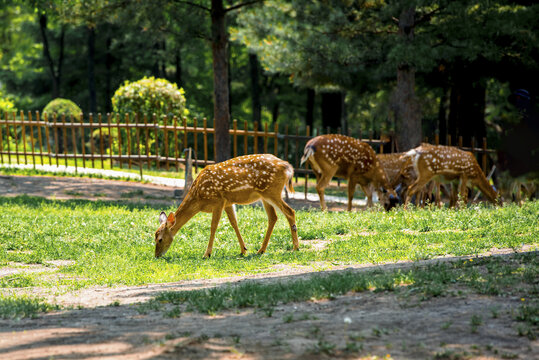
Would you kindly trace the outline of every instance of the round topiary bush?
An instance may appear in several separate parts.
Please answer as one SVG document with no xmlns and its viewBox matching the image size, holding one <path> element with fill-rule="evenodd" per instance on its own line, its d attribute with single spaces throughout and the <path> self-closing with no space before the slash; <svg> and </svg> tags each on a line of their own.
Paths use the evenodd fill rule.
<svg viewBox="0 0 539 360">
<path fill-rule="evenodd" d="M 83 112 L 73 101 L 66 99 L 60 98 L 56 98 L 47 104 L 43 110 L 43 113 L 47 113 L 49 117 L 50 116 L 55 113 L 60 116 L 65 114 L 66 117 L 73 116 L 78 116 Z"/>
<path fill-rule="evenodd" d="M 157 79 L 153 77 L 146 77 L 135 82 L 130 82 L 126 81 L 123 86 L 117 89 L 112 99 L 112 103 L 114 112 L 123 114 L 127 113 L 147 115 L 151 117 L 154 112 L 159 120 L 165 115 L 171 116 L 175 115 L 181 117 L 188 115 L 188 111 L 185 106 L 184 90 L 181 88 L 178 89 L 177 85 L 164 79 Z"/>
<path fill-rule="evenodd" d="M 0 91 L 0 116 L 1 116 L 7 112 L 8 113 L 16 112 L 17 110 L 13 101 L 3 94 L 1 90 Z"/>
</svg>

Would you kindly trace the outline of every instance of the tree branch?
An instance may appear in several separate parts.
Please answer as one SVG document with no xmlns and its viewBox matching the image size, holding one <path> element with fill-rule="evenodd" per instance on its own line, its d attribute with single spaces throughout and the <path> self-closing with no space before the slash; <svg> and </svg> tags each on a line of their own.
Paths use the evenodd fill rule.
<svg viewBox="0 0 539 360">
<path fill-rule="evenodd" d="M 184 4 L 201 9 L 208 12 L 211 12 L 211 9 L 202 5 L 189 1 L 183 0 L 173 0 L 173 2 L 177 3 Z"/>
<path fill-rule="evenodd" d="M 252 5 L 258 3 L 266 1 L 264 0 L 250 0 L 252 1 L 247 1 L 243 3 L 238 4 L 225 9 L 225 13 L 231 11 L 235 10 L 242 7 Z"/>
</svg>

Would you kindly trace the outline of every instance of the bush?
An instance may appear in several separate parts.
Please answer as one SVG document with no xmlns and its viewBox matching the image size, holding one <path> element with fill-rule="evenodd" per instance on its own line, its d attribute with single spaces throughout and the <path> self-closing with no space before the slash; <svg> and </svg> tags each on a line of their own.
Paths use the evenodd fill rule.
<svg viewBox="0 0 539 360">
<path fill-rule="evenodd" d="M 1 90 L 0 91 L 0 116 L 7 112 L 9 113 L 16 112 L 17 110 L 12 100 L 8 97 L 3 94 Z"/>
<path fill-rule="evenodd" d="M 72 115 L 77 117 L 83 112 L 73 101 L 66 99 L 60 98 L 56 98 L 47 104 L 43 110 L 43 113 L 47 113 L 49 116 L 55 113 L 59 116 L 65 114 L 67 118 Z"/>
<path fill-rule="evenodd" d="M 185 106 L 184 90 L 181 88 L 178 89 L 177 85 L 164 79 L 157 79 L 153 77 L 149 78 L 145 77 L 142 79 L 131 83 L 127 81 L 121 87 L 117 89 L 112 99 L 113 110 L 117 113 L 130 113 L 134 114 L 138 113 L 150 116 L 155 113 L 159 120 L 165 115 L 171 116 L 175 115 L 181 117 L 188 115 L 188 111 Z"/>
</svg>

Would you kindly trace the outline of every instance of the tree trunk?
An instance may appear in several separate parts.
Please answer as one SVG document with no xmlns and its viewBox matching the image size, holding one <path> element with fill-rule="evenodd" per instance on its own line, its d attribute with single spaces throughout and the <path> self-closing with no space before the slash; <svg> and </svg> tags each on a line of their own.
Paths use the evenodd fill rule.
<svg viewBox="0 0 539 360">
<path fill-rule="evenodd" d="M 260 95 L 259 73 L 259 69 L 258 60 L 256 54 L 249 54 L 249 58 L 251 81 L 251 87 L 252 109 L 252 117 L 253 123 L 256 122 L 261 123 L 261 109 L 262 111 Z"/>
<path fill-rule="evenodd" d="M 95 28 L 87 28 L 88 34 L 88 79 L 89 101 L 89 108 L 90 112 L 95 113 L 97 112 L 97 107 L 95 79 Z"/>
<path fill-rule="evenodd" d="M 333 133 L 337 131 L 337 129 L 341 127 L 342 111 L 342 92 L 322 92 L 321 95 L 322 126 L 324 131 L 329 127 L 331 132 Z"/>
<path fill-rule="evenodd" d="M 399 151 L 405 151 L 417 146 L 420 144 L 422 138 L 420 106 L 415 94 L 415 70 L 407 64 L 400 64 L 397 68 L 397 82 L 395 90 L 393 94 L 391 107 L 393 111 L 395 119 L 397 139 L 399 147 Z M 415 14 L 415 8 L 411 7 L 403 10 L 400 15 L 399 20 L 399 34 L 405 42 L 413 41 L 414 36 Z"/>
<path fill-rule="evenodd" d="M 112 80 L 111 82 L 112 74 L 112 67 L 114 60 L 110 50 L 112 42 L 110 36 L 107 36 L 106 43 L 106 52 L 105 63 L 106 71 L 105 69 L 106 74 L 105 83 L 105 98 L 106 96 L 105 103 L 105 108 L 107 113 L 110 113 L 112 110 L 111 97 L 112 99 Z"/>
<path fill-rule="evenodd" d="M 229 123 L 230 119 L 229 103 L 228 70 L 228 57 L 227 53 L 228 41 L 225 13 L 222 0 L 212 0 L 211 10 L 212 30 L 212 47 L 213 67 L 214 89 L 214 116 L 215 138 L 217 157 L 216 161 L 221 162 L 228 159 L 230 155 Z"/>
<path fill-rule="evenodd" d="M 65 31 L 62 25 L 61 32 L 59 42 L 60 49 L 59 54 L 58 63 L 56 67 L 51 56 L 49 43 L 48 38 L 46 33 L 47 23 L 47 16 L 43 13 L 39 18 L 40 30 L 42 38 L 43 46 L 43 53 L 46 60 L 49 68 L 49 72 L 51 76 L 52 84 L 52 99 L 60 97 L 61 93 L 61 78 L 63 61 L 64 49 L 64 45 Z"/>
<path fill-rule="evenodd" d="M 444 86 L 442 90 L 442 96 L 440 97 L 440 101 L 438 115 L 438 124 L 439 136 L 440 144 L 447 144 L 447 138 L 446 136 L 448 132 L 447 121 L 447 115 L 446 104 L 448 96 L 447 95 L 447 88 Z"/>
<path fill-rule="evenodd" d="M 314 122 L 314 116 L 315 94 L 315 90 L 311 88 L 307 88 L 306 118 L 306 126 L 310 126 L 311 130 L 313 128 Z"/>
<path fill-rule="evenodd" d="M 181 50 L 179 46 L 176 48 L 175 61 L 175 81 L 178 87 L 182 87 L 183 86 L 182 75 L 182 69 L 181 54 Z"/>
<path fill-rule="evenodd" d="M 469 70 L 468 71 L 460 69 L 454 76 L 451 89 L 450 102 L 449 125 L 449 131 L 452 136 L 452 145 L 457 144 L 458 136 L 463 136 L 463 145 L 468 146 L 471 144 L 471 138 L 475 136 L 476 145 L 480 143 L 486 134 L 486 128 L 484 120 L 485 106 L 486 87 L 481 80 L 473 78 L 473 71 Z"/>
</svg>

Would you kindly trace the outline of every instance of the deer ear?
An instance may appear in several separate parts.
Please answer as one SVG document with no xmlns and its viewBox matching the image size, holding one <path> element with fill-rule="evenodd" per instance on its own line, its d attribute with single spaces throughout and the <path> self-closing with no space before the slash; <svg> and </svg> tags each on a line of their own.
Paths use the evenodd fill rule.
<svg viewBox="0 0 539 360">
<path fill-rule="evenodd" d="M 167 220 L 167 224 L 168 226 L 172 226 L 174 225 L 176 221 L 175 216 L 175 214 L 171 212 L 168 217 Z"/>
<path fill-rule="evenodd" d="M 167 217 L 165 212 L 161 212 L 159 216 L 159 221 L 160 225 L 161 225 L 167 221 Z"/>
</svg>

